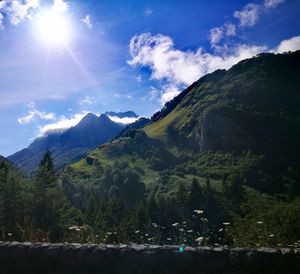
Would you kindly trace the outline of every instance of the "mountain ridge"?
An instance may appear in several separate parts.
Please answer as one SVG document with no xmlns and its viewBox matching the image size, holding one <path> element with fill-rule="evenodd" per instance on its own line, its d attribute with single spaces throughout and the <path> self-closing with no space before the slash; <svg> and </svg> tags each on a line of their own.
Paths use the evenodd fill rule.
<svg viewBox="0 0 300 274">
<path fill-rule="evenodd" d="M 52 153 L 54 158 L 54 163 L 57 170 L 61 169 L 64 165 L 75 161 L 81 158 L 90 150 L 114 137 L 116 135 L 124 128 L 124 126 L 111 120 L 107 115 L 103 114 L 99 116 L 91 113 L 88 113 L 74 126 L 62 132 L 51 132 L 34 140 L 29 146 L 30 147 L 24 149 L 9 156 L 8 159 L 14 163 L 22 170 L 30 174 L 34 173 L 44 152 L 49 149 Z"/>
</svg>

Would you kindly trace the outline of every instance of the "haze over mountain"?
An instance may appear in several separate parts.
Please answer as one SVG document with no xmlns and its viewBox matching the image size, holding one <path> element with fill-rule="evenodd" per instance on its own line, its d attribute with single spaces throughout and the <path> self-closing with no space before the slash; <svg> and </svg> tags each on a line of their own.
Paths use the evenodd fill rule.
<svg viewBox="0 0 300 274">
<path fill-rule="evenodd" d="M 98 117 L 96 114 L 89 113 L 75 126 L 70 128 L 63 132 L 57 131 L 48 132 L 43 136 L 36 139 L 26 148 L 8 157 L 8 159 L 14 163 L 22 170 L 31 174 L 36 170 L 41 159 L 46 150 L 52 151 L 55 166 L 57 170 L 61 169 L 64 165 L 76 161 L 82 157 L 91 149 L 96 147 L 96 146 L 104 143 L 118 134 L 125 126 L 125 124 L 113 122 L 107 115 L 102 114 Z M 133 112 L 128 112 L 124 113 L 119 113 L 120 116 L 136 119 L 137 115 Z"/>
</svg>

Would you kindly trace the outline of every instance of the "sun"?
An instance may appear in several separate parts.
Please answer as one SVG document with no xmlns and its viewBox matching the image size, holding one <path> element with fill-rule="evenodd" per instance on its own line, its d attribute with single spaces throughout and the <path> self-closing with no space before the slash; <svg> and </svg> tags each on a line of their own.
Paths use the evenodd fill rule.
<svg viewBox="0 0 300 274">
<path fill-rule="evenodd" d="M 37 29 L 38 33 L 38 37 L 40 38 L 48 44 L 53 45 L 67 45 L 71 37 L 71 29 L 70 24 L 67 17 L 62 13 L 55 12 L 54 10 L 50 10 L 42 13 L 38 15 L 36 22 Z"/>
</svg>

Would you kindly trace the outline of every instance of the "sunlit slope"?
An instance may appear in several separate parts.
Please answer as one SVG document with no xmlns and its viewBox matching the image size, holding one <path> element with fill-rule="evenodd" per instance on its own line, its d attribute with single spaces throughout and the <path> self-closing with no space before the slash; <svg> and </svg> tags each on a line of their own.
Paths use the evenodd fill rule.
<svg viewBox="0 0 300 274">
<path fill-rule="evenodd" d="M 245 184 L 258 189 L 270 191 L 273 185 L 278 183 L 278 191 L 283 191 L 282 178 L 290 166 L 299 167 L 300 132 L 300 52 L 279 55 L 264 54 L 254 58 L 242 61 L 227 71 L 223 70 L 216 71 L 203 77 L 185 90 L 181 94 L 165 105 L 163 109 L 152 117 L 151 122 L 141 129 L 128 130 L 118 138 L 95 149 L 79 162 L 66 168 L 63 174 L 68 176 L 76 182 L 101 186 L 117 185 L 121 187 L 126 178 L 133 176 L 148 187 L 156 186 L 163 191 L 171 191 L 179 182 L 188 183 L 194 177 L 203 182 L 207 177 L 216 179 L 216 184 L 221 182 L 223 175 L 240 174 L 245 180 Z"/>
<path fill-rule="evenodd" d="M 281 55 L 266 54 L 240 62 L 227 71 L 220 70 L 203 77 L 186 90 L 184 96 L 177 97 L 165 105 L 161 112 L 155 113 L 153 122 L 144 129 L 148 136 L 162 139 L 171 144 L 176 140 L 181 144 L 198 148 L 203 151 L 212 150 L 236 150 L 251 149 L 258 152 L 269 150 L 275 146 L 279 149 L 281 145 L 288 146 L 297 146 L 297 138 L 299 138 L 300 98 L 300 51 L 294 53 Z"/>
</svg>

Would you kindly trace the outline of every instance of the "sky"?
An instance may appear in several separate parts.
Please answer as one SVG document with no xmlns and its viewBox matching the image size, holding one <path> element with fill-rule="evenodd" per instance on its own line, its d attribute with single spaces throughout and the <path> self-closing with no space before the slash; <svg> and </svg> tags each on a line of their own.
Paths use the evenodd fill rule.
<svg viewBox="0 0 300 274">
<path fill-rule="evenodd" d="M 134 111 L 140 116 L 150 117 L 168 101 L 202 76 L 217 69 L 227 69 L 242 59 L 249 58 L 263 52 L 271 52 L 278 53 L 300 49 L 300 0 L 212 0 L 208 1 L 196 0 L 81 0 L 0 0 L 0 155 L 7 156 L 29 145 L 36 137 L 45 135 L 49 130 L 61 130 L 75 125 L 88 112 L 99 114 L 108 111 Z"/>
</svg>

